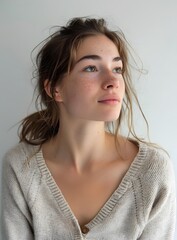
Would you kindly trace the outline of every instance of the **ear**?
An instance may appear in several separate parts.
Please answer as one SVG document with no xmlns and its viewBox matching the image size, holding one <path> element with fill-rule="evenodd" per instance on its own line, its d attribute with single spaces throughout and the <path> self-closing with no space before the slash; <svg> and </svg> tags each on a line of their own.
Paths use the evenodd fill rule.
<svg viewBox="0 0 177 240">
<path fill-rule="evenodd" d="M 59 85 L 57 85 L 54 90 L 54 98 L 56 102 L 62 102 L 62 100 L 61 91 Z M 53 98 L 52 94 L 51 93 L 51 85 L 48 79 L 46 79 L 44 83 L 44 88 L 46 92 L 49 97 Z"/>
</svg>

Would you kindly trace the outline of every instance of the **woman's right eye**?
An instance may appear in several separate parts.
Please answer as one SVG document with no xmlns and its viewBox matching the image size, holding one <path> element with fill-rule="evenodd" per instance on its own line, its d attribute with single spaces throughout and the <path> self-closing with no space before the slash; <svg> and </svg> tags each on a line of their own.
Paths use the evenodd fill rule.
<svg viewBox="0 0 177 240">
<path fill-rule="evenodd" d="M 88 66 L 84 68 L 84 71 L 87 72 L 96 72 L 97 70 L 98 69 L 94 66 Z"/>
</svg>

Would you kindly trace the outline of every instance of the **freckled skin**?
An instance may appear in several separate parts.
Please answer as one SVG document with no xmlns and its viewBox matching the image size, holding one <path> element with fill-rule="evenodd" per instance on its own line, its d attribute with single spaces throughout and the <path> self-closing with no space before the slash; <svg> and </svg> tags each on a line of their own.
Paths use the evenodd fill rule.
<svg viewBox="0 0 177 240">
<path fill-rule="evenodd" d="M 63 84 L 61 92 L 62 97 L 62 101 L 59 106 L 62 116 L 66 115 L 70 118 L 74 117 L 87 120 L 100 121 L 111 121 L 116 120 L 119 116 L 121 108 L 121 104 L 123 99 L 125 88 L 124 81 L 122 75 L 114 72 L 114 69 L 118 66 L 122 65 L 121 61 L 117 62 L 113 62 L 113 58 L 119 56 L 118 50 L 112 41 L 103 35 L 98 35 L 89 37 L 83 40 L 77 52 L 76 60 L 76 64 L 70 74 L 63 79 Z M 118 95 L 122 101 L 118 104 L 113 106 L 101 104 L 98 101 L 108 94 L 113 94 L 113 93 Z M 91 59 L 87 59 L 77 62 L 77 60 L 81 58 L 86 55 L 97 55 L 101 58 L 99 60 Z M 91 65 L 97 69 L 94 71 L 86 71 L 85 68 Z"/>
<path fill-rule="evenodd" d="M 89 82 L 85 82 L 85 89 L 89 91 L 93 90 L 92 89 L 92 84 L 88 81 Z"/>
</svg>

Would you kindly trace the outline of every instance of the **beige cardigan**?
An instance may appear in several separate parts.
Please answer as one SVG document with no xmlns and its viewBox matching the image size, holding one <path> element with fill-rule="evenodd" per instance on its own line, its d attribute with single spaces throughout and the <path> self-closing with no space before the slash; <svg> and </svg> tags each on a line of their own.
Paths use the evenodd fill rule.
<svg viewBox="0 0 177 240">
<path fill-rule="evenodd" d="M 96 216 L 81 231 L 78 222 L 67 203 L 51 175 L 45 163 L 41 150 L 35 146 L 20 143 L 5 155 L 3 167 L 3 230 L 5 238 L 2 240 L 84 240 L 82 239 L 94 240 L 172 240 L 173 238 L 175 223 L 175 197 L 174 174 L 171 162 L 163 151 L 153 148 L 141 143 L 139 145 L 139 152 L 118 187 Z"/>
</svg>

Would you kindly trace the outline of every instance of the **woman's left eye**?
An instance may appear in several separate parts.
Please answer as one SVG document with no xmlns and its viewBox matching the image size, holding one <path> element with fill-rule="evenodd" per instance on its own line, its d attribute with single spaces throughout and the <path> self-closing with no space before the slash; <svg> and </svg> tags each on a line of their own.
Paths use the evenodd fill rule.
<svg viewBox="0 0 177 240">
<path fill-rule="evenodd" d="M 97 71 L 97 68 L 94 66 L 88 66 L 84 68 L 84 71 L 89 72 L 93 72 Z"/>
<path fill-rule="evenodd" d="M 117 67 L 113 69 L 114 74 L 115 73 L 122 74 L 123 73 L 123 69 L 121 67 Z"/>
</svg>

